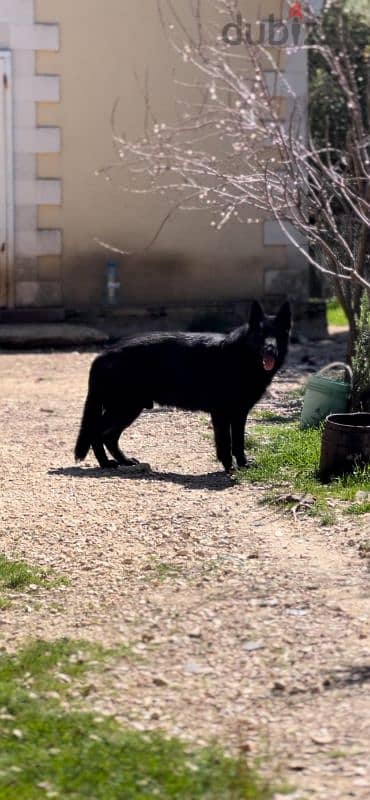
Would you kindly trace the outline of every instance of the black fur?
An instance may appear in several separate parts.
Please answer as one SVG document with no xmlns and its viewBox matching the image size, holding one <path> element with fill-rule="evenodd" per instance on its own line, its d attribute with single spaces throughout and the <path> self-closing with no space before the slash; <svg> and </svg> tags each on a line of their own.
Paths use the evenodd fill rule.
<svg viewBox="0 0 370 800">
<path fill-rule="evenodd" d="M 210 412 L 213 425 L 217 455 L 227 472 L 232 468 L 232 455 L 240 468 L 247 465 L 244 449 L 244 433 L 248 412 L 261 397 L 282 364 L 287 353 L 291 320 L 290 306 L 285 302 L 275 318 L 266 317 L 260 305 L 253 301 L 249 323 L 226 335 L 210 333 L 158 333 L 128 337 L 117 346 L 97 357 L 91 367 L 88 393 L 75 453 L 76 461 L 84 460 L 91 446 L 102 468 L 138 463 L 124 456 L 118 445 L 121 434 L 140 414 L 145 408 L 152 408 L 154 403 L 189 410 Z M 264 367 L 266 355 L 273 359 L 274 367 L 268 372 Z M 105 447 L 113 457 L 113 461 L 107 458 Z M 266 341 L 275 338 L 276 344 Z"/>
</svg>

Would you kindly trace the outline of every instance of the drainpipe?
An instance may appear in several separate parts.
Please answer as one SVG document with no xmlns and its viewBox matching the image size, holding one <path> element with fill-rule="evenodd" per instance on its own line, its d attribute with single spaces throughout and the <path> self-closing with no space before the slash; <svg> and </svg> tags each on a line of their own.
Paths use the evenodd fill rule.
<svg viewBox="0 0 370 800">
<path fill-rule="evenodd" d="M 106 262 L 106 278 L 107 300 L 109 306 L 116 305 L 117 301 L 117 295 L 121 285 L 118 279 L 118 262 L 110 260 Z"/>
</svg>

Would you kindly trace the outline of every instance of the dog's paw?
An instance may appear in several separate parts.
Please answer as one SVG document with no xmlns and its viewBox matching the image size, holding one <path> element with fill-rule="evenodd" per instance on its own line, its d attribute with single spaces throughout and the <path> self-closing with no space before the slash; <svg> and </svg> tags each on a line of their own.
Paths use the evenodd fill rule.
<svg viewBox="0 0 370 800">
<path fill-rule="evenodd" d="M 251 457 L 248 457 L 243 464 L 244 465 L 238 465 L 239 469 L 247 469 L 255 467 L 257 464 L 257 460 Z"/>
<path fill-rule="evenodd" d="M 225 472 L 227 475 L 232 475 L 234 472 L 235 474 L 235 464 L 233 463 L 229 464 L 228 462 L 227 464 L 223 463 L 223 467 Z"/>
<path fill-rule="evenodd" d="M 146 463 L 142 463 L 136 460 L 135 463 L 131 464 L 120 465 L 120 470 L 127 474 L 138 474 L 147 473 L 151 472 L 151 468 L 150 464 Z"/>
</svg>

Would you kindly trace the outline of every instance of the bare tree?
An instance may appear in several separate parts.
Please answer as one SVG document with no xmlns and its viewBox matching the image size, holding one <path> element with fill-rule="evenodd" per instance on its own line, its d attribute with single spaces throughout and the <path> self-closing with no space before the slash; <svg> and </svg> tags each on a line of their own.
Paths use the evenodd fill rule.
<svg viewBox="0 0 370 800">
<path fill-rule="evenodd" d="M 211 224 L 217 232 L 233 218 L 243 225 L 253 221 L 253 208 L 261 218 L 275 218 L 290 242 L 312 266 L 329 277 L 350 324 L 349 358 L 352 354 L 357 322 L 362 293 L 370 290 L 369 235 L 370 223 L 370 136 L 363 110 L 363 91 L 349 54 L 348 29 L 340 0 L 327 0 L 319 17 L 310 6 L 305 9 L 304 27 L 310 38 L 297 28 L 288 55 L 314 49 L 330 68 L 331 76 L 346 104 L 349 119 L 345 151 L 328 142 L 318 144 L 308 124 L 307 109 L 288 82 L 281 67 L 281 49 L 272 46 L 266 38 L 267 25 L 260 21 L 258 44 L 242 16 L 237 0 L 191 0 L 191 20 L 181 18 L 172 0 L 158 0 L 158 10 L 164 27 L 180 59 L 190 67 L 189 82 L 182 81 L 177 121 L 173 124 L 155 119 L 147 88 L 145 94 L 147 124 L 143 138 L 133 141 L 114 129 L 114 139 L 119 155 L 120 168 L 128 170 L 132 180 L 125 179 L 126 191 L 159 193 L 169 199 L 169 211 L 154 239 L 175 209 L 205 208 L 213 214 Z M 331 3 L 337 15 L 337 35 L 340 46 L 334 50 L 326 40 L 321 21 Z M 233 32 L 249 31 L 239 46 L 229 43 L 227 23 L 234 23 Z M 299 19 L 292 24 L 303 25 Z"/>
</svg>

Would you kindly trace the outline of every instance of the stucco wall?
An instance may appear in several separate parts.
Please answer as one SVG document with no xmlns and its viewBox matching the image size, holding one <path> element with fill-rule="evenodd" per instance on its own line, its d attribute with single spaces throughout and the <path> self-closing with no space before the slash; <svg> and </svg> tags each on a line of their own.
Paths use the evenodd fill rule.
<svg viewBox="0 0 370 800">
<path fill-rule="evenodd" d="M 50 181 L 61 180 L 63 202 L 58 206 L 45 203 L 38 208 L 38 228 L 60 231 L 61 251 L 37 256 L 38 279 L 46 283 L 61 280 L 62 303 L 69 309 L 100 305 L 105 296 L 105 262 L 111 256 L 96 243 L 97 238 L 138 254 L 120 261 L 121 301 L 135 304 L 140 303 L 224 299 L 264 294 L 267 282 L 273 293 L 278 293 L 275 277 L 285 272 L 290 287 L 288 248 L 262 224 L 225 227 L 221 233 L 213 233 L 206 215 L 195 213 L 177 214 L 165 227 L 149 257 L 141 253 L 152 237 L 169 207 L 166 203 L 150 195 L 138 198 L 121 192 L 119 184 L 126 179 L 117 172 L 112 183 L 96 176 L 95 171 L 117 159 L 112 147 L 110 118 L 115 98 L 120 98 L 118 125 L 132 136 L 143 131 L 144 101 L 138 85 L 148 69 L 151 101 L 158 117 L 168 119 L 175 113 L 173 70 L 176 59 L 159 21 L 156 0 L 77 0 L 34 0 L 37 24 L 58 23 L 61 47 L 59 52 L 41 51 L 37 53 L 36 70 L 39 75 L 60 75 L 60 102 L 39 102 L 37 109 L 37 124 L 51 130 L 60 128 L 61 152 L 39 154 L 37 160 L 37 178 Z M 188 0 L 177 0 L 176 9 L 189 7 Z M 253 2 L 248 2 L 248 15 L 253 16 Z M 279 288 L 284 291 L 284 279 L 279 278 Z"/>
<path fill-rule="evenodd" d="M 43 300 L 40 296 L 40 284 L 38 280 L 38 256 L 61 251 L 60 232 L 54 229 L 44 230 L 38 225 L 37 210 L 40 205 L 60 203 L 60 185 L 58 181 L 38 178 L 36 165 L 38 153 L 54 153 L 60 149 L 60 130 L 51 123 L 48 127 L 39 127 L 36 118 L 37 102 L 59 101 L 59 78 L 53 75 L 41 76 L 35 74 L 36 55 L 38 48 L 50 52 L 59 48 L 59 30 L 56 24 L 35 24 L 34 0 L 0 0 L 0 49 L 9 55 L 9 68 L 5 90 L 11 95 L 11 135 L 5 146 L 12 149 L 11 158 L 6 159 L 11 173 L 7 176 L 11 183 L 12 220 L 7 239 L 8 268 L 10 277 L 7 296 L 0 301 L 8 306 L 42 304 Z M 48 297 L 43 299 L 50 305 L 61 303 L 61 291 L 60 280 L 48 283 Z"/>
</svg>

